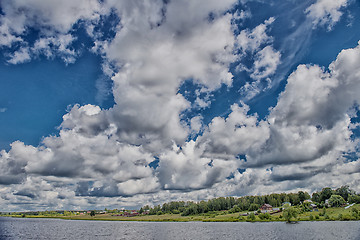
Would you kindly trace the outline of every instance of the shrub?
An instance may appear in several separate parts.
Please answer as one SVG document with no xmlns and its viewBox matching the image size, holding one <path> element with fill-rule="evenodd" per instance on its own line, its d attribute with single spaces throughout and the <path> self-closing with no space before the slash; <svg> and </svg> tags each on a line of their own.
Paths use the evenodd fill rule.
<svg viewBox="0 0 360 240">
<path fill-rule="evenodd" d="M 248 215 L 247 220 L 250 221 L 254 221 L 256 218 L 254 213 L 250 213 L 250 215 Z"/>
<path fill-rule="evenodd" d="M 262 220 L 266 219 L 270 219 L 271 217 L 272 216 L 268 213 L 262 213 L 257 216 Z"/>
<path fill-rule="evenodd" d="M 239 216 L 238 218 L 241 222 L 242 220 L 243 222 L 244 218 L 243 216 Z"/>
<path fill-rule="evenodd" d="M 326 214 L 326 208 L 324 206 L 323 209 L 321 213 L 318 215 L 323 216 Z"/>
<path fill-rule="evenodd" d="M 350 210 L 354 213 L 358 214 L 359 212 L 357 208 L 353 208 Z"/>
<path fill-rule="evenodd" d="M 313 215 L 310 215 L 309 217 L 310 221 L 313 221 L 314 219 Z"/>
<path fill-rule="evenodd" d="M 333 207 L 338 207 L 344 204 L 345 202 L 345 200 L 339 195 L 331 195 L 330 199 L 329 200 L 329 204 Z"/>
<path fill-rule="evenodd" d="M 258 210 L 260 206 L 258 204 L 252 203 L 249 208 L 248 210 L 250 211 L 254 211 Z"/>
<path fill-rule="evenodd" d="M 317 215 L 314 217 L 318 220 L 320 217 L 321 216 Z"/>
<path fill-rule="evenodd" d="M 344 214 L 343 216 L 342 214 L 341 220 L 344 221 L 354 220 L 355 219 L 348 214 Z"/>
</svg>

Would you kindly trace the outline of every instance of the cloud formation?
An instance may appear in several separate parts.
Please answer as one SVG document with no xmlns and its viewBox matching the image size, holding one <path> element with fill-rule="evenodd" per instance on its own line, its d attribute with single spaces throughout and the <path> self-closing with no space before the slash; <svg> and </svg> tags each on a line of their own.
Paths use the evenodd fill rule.
<svg viewBox="0 0 360 240">
<path fill-rule="evenodd" d="M 305 12 L 310 19 L 311 19 L 314 26 L 314 27 L 328 25 L 328 29 L 331 30 L 331 29 L 340 19 L 343 14 L 343 13 L 340 9 L 345 7 L 349 4 L 349 0 L 318 0 L 310 6 L 305 10 Z"/>
<path fill-rule="evenodd" d="M 359 159 L 349 161 L 345 154 L 356 152 L 358 141 L 353 135 L 353 130 L 359 126 L 352 121 L 359 103 L 360 81 L 360 45 L 342 51 L 328 67 L 311 64 L 299 66 L 288 76 L 286 86 L 268 115 L 262 119 L 246 103 L 237 101 L 231 104 L 228 114 L 212 117 L 207 124 L 201 110 L 212 106 L 211 95 L 223 88 L 230 89 L 234 84 L 234 74 L 245 71 L 252 80 L 243 84 L 240 90 L 247 93 L 249 99 L 264 89 L 263 84 L 269 87 L 282 62 L 283 52 L 275 47 L 276 38 L 271 35 L 271 29 L 277 22 L 276 17 L 268 17 L 254 27 L 243 29 L 233 21 L 252 17 L 247 10 L 234 10 L 237 1 L 114 1 L 48 2 L 34 1 L 1 1 L 0 33 L 5 37 L 0 39 L 2 47 L 20 45 L 10 56 L 9 63 L 18 64 L 41 55 L 47 58 L 60 57 L 67 63 L 73 63 L 79 54 L 72 46 L 77 37 L 72 31 L 75 24 L 83 22 L 88 34 L 94 41 L 93 52 L 104 57 L 103 69 L 113 82 L 114 106 L 106 110 L 94 105 L 73 105 L 64 116 L 57 135 L 44 137 L 38 146 L 27 145 L 20 141 L 12 142 L 10 151 L 0 151 L 0 206 L 8 205 L 7 209 L 17 209 L 20 204 L 33 204 L 29 209 L 44 208 L 71 209 L 103 204 L 107 206 L 155 204 L 170 199 L 196 200 L 220 196 L 254 194 L 302 189 L 310 191 L 328 184 L 336 186 L 347 183 L 357 190 L 359 175 Z M 315 25 L 327 25 L 332 27 L 340 20 L 341 9 L 347 6 L 347 1 L 331 2 L 319 0 L 306 8 L 301 14 Z M 101 39 L 95 29 L 103 15 L 116 14 L 120 19 L 113 38 Z M 179 90 L 187 80 L 196 86 L 193 102 Z M 33 43 L 26 43 L 26 33 L 30 28 L 39 30 L 39 35 Z M 195 111 L 190 118 L 185 111 Z"/>
</svg>

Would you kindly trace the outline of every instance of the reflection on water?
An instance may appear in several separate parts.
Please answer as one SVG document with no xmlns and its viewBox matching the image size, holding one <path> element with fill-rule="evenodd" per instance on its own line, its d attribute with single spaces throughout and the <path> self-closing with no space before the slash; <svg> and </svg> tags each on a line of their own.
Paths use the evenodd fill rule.
<svg viewBox="0 0 360 240">
<path fill-rule="evenodd" d="M 191 222 L 180 223 L 172 222 L 131 222 L 64 220 L 56 219 L 0 218 L 0 239 L 97 239 L 204 239 L 289 239 L 293 240 L 302 239 L 360 239 L 360 222 L 301 222 L 297 224 L 287 224 L 283 222 L 255 223 L 240 222 L 228 223 L 213 223 Z"/>
</svg>

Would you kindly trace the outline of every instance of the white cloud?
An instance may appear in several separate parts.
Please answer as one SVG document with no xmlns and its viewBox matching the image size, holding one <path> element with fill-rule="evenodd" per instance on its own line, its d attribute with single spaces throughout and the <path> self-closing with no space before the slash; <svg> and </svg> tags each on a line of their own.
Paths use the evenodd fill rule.
<svg viewBox="0 0 360 240">
<path fill-rule="evenodd" d="M 16 43 L 21 42 L 23 46 L 12 55 L 8 63 L 16 64 L 31 60 L 32 57 L 43 53 L 47 58 L 59 54 L 66 64 L 75 62 L 76 54 L 70 46 L 74 38 L 70 32 L 75 24 L 80 20 L 89 25 L 93 22 L 95 25 L 101 14 L 107 14 L 110 9 L 103 8 L 98 0 L 82 0 L 78 1 L 66 0 L 61 2 L 53 0 L 48 1 L 34 0 L 27 1 L 17 0 L 3 0 L 0 4 L 3 13 L 0 17 L 0 33 L 2 36 L 0 39 L 0 46 L 14 47 Z M 39 31 L 39 35 L 33 46 L 27 47 L 23 47 L 30 45 L 26 41 L 26 37 L 29 29 L 35 29 Z"/>
<path fill-rule="evenodd" d="M 190 121 L 190 127 L 193 132 L 197 133 L 201 130 L 203 126 L 203 121 L 202 123 L 203 117 L 200 115 L 193 117 Z"/>
<path fill-rule="evenodd" d="M 251 30 L 248 29 L 242 30 L 236 38 L 236 47 L 239 51 L 239 60 L 240 62 L 236 68 L 237 71 L 245 71 L 249 73 L 254 82 L 247 82 L 240 90 L 241 93 L 246 96 L 245 99 L 251 99 L 269 86 L 271 86 L 271 81 L 270 77 L 275 74 L 278 67 L 281 63 L 281 55 L 279 51 L 275 50 L 272 45 L 273 41 L 273 37 L 269 36 L 267 33 L 270 27 L 275 21 L 275 17 L 271 17 Z M 250 57 L 252 62 L 251 66 L 244 65 L 241 61 L 245 57 Z M 264 78 L 266 80 L 266 84 L 264 87 Z"/>
<path fill-rule="evenodd" d="M 121 139 L 134 144 L 144 144 L 152 151 L 158 153 L 171 145 L 173 141 L 181 145 L 186 140 L 189 130 L 185 123 L 180 122 L 181 113 L 192 105 L 178 92 L 179 86 L 187 79 L 191 79 L 202 87 L 202 92 L 210 92 L 217 89 L 223 84 L 230 86 L 232 82 L 232 75 L 229 71 L 229 65 L 235 58 L 233 53 L 234 37 L 231 30 L 231 16 L 220 14 L 232 5 L 233 1 L 226 1 L 219 3 L 215 1 L 200 2 L 178 1 L 165 4 L 160 0 L 139 5 L 132 3 L 113 2 L 120 16 L 122 27 L 117 33 L 113 41 L 102 46 L 109 61 L 115 61 L 120 69 L 112 78 L 114 82 L 113 93 L 116 104 L 111 112 L 113 120 L 119 128 L 118 133 Z M 211 10 L 216 16 L 212 21 L 207 20 Z M 209 105 L 200 98 L 198 102 L 202 107 Z M 186 17 L 178 12 L 187 12 Z"/>
<path fill-rule="evenodd" d="M 74 49 L 70 49 L 72 42 L 77 39 L 76 38 L 70 34 L 59 34 L 55 37 L 46 37 L 40 38 L 35 41 L 34 45 L 31 49 L 32 54 L 36 56 L 43 55 L 47 57 L 48 58 L 52 58 L 56 55 L 61 57 L 64 61 L 66 63 L 74 63 L 76 58 L 77 54 Z"/>
<path fill-rule="evenodd" d="M 270 138 L 260 152 L 249 153 L 248 164 L 290 164 L 298 162 L 311 162 L 316 161 L 324 156 L 331 155 L 334 161 L 342 156 L 344 152 L 353 151 L 357 143 L 352 141 L 350 137 L 352 133 L 350 119 L 349 110 L 355 105 L 359 103 L 359 98 L 358 93 L 360 85 L 358 79 L 359 74 L 360 46 L 351 49 L 343 50 L 334 62 L 329 65 L 329 72 L 317 66 L 312 66 L 300 65 L 295 72 L 290 75 L 288 79 L 288 83 L 284 91 L 280 96 L 276 107 L 272 109 L 268 119 L 270 124 Z"/>
<path fill-rule="evenodd" d="M 251 149 L 258 149 L 269 137 L 269 129 L 266 121 L 257 121 L 257 115 L 248 115 L 249 107 L 245 105 L 241 108 L 237 104 L 231 105 L 231 112 L 227 118 L 217 117 L 213 119 L 208 128 L 198 140 L 199 144 L 206 144 L 206 150 L 204 154 L 222 155 L 235 156 L 244 154 Z"/>
<path fill-rule="evenodd" d="M 265 78 L 266 78 L 272 75 L 276 72 L 277 68 L 281 61 L 280 60 L 281 55 L 280 52 L 274 50 L 272 46 L 267 46 L 264 48 L 255 55 L 255 59 L 253 67 L 252 72 L 250 75 L 252 79 L 259 80 Z"/>
<path fill-rule="evenodd" d="M 104 72 L 113 79 L 114 108 L 105 110 L 93 105 L 74 105 L 64 117 L 57 136 L 45 137 L 37 148 L 18 141 L 13 143 L 9 151 L 0 151 L 0 205 L 9 205 L 9 209 L 15 208 L 15 203 L 33 203 L 34 209 L 40 209 L 45 204 L 53 209 L 123 204 L 128 206 L 182 199 L 200 199 L 228 195 L 261 194 L 292 189 L 312 189 L 326 185 L 337 186 L 347 183 L 358 187 L 359 161 L 347 162 L 342 153 L 353 151 L 358 143 L 350 138 L 354 125 L 350 123 L 351 108 L 359 103 L 360 46 L 342 51 L 327 70 L 315 65 L 301 65 L 289 76 L 286 87 L 267 119 L 261 120 L 244 104 L 233 104 L 227 117 L 215 117 L 206 127 L 203 117 L 198 115 L 188 121 L 181 121 L 183 112 L 191 108 L 206 108 L 211 102 L 210 95 L 223 85 L 232 86 L 232 75 L 229 71 L 230 63 L 246 55 L 253 55 L 253 64 L 248 70 L 255 81 L 243 87 L 255 93 L 262 91 L 258 84 L 274 74 L 280 62 L 281 55 L 273 46 L 273 37 L 267 35 L 276 18 L 270 18 L 255 28 L 241 31 L 237 37 L 233 36 L 232 16 L 225 13 L 236 1 L 172 1 L 166 4 L 162 1 L 106 1 L 101 7 L 98 1 L 90 1 L 88 5 L 67 1 L 63 3 L 53 2 L 42 5 L 39 1 L 20 2 L 3 1 L 4 13 L 0 20 L 5 23 L 14 18 L 14 26 L 1 26 L 0 31 L 4 32 L 6 37 L 0 44 L 10 46 L 13 41 L 22 41 L 14 36 L 21 36 L 28 27 L 38 27 L 42 33 L 33 46 L 20 48 L 12 57 L 13 63 L 30 60 L 31 55 L 44 55 L 49 58 L 59 55 L 69 62 L 78 54 L 70 48 L 75 38 L 69 31 L 79 19 L 96 22 L 100 12 L 106 13 L 113 7 L 121 19 L 115 38 L 103 41 L 97 40 L 94 51 L 102 55 L 106 61 L 103 66 Z M 319 1 L 307 10 L 308 17 L 318 19 L 316 24 L 334 23 L 339 20 L 338 13 L 344 4 L 336 4 L 321 14 L 320 7 L 324 1 Z M 202 88 L 196 92 L 196 103 L 192 105 L 179 93 L 179 88 L 184 81 L 189 79 Z M 156 169 L 149 166 L 156 158 L 160 164 Z M 246 18 L 247 14 L 237 12 L 235 18 Z M 240 55 L 235 57 L 234 48 L 240 49 Z M 26 10 L 18 12 L 14 10 L 22 7 Z"/>
<path fill-rule="evenodd" d="M 269 26 L 275 21 L 275 17 L 272 17 L 262 23 L 250 31 L 249 29 L 242 30 L 238 36 L 236 37 L 236 41 L 237 47 L 240 51 L 244 53 L 247 52 L 253 53 L 260 50 L 259 48 L 264 44 L 266 44 L 271 43 L 273 39 L 265 32 L 267 31 Z"/>
<path fill-rule="evenodd" d="M 100 4 L 97 0 L 83 0 L 77 1 L 65 0 L 60 2 L 55 0 L 52 0 L 44 2 L 40 0 L 31 0 L 27 1 L 15 0 L 5 0 L 1 2 L 2 11 L 4 12 L 3 18 L 11 20 L 11 29 L 13 33 L 21 34 L 29 27 L 33 27 L 38 28 L 44 32 L 42 33 L 52 33 L 50 29 L 66 34 L 79 19 L 89 20 L 97 18 L 101 9 Z"/>
<path fill-rule="evenodd" d="M 226 160 L 218 158 L 204 157 L 205 150 L 204 145 L 197 145 L 192 139 L 181 147 L 174 145 L 172 149 L 164 152 L 159 156 L 160 163 L 159 164 L 159 179 L 165 189 L 181 190 L 194 189 L 199 189 L 211 187 L 214 184 L 223 180 L 231 174 L 237 167 L 240 163 L 234 158 L 231 160 Z"/>
<path fill-rule="evenodd" d="M 9 58 L 8 63 L 15 64 L 27 62 L 31 60 L 31 59 L 28 48 L 24 47 L 23 47 L 16 51 L 12 54 L 9 55 L 10 59 Z"/>
<path fill-rule="evenodd" d="M 306 9 L 305 12 L 307 15 L 312 21 L 314 27 L 327 25 L 329 30 L 338 22 L 343 14 L 344 13 L 340 10 L 345 7 L 349 4 L 349 0 L 317 0 L 317 1 Z"/>
</svg>

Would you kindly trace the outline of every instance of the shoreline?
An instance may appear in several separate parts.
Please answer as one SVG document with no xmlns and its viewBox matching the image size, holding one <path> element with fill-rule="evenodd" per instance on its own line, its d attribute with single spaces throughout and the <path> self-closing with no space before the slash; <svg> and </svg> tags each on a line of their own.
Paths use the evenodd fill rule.
<svg viewBox="0 0 360 240">
<path fill-rule="evenodd" d="M 339 221 L 337 222 L 356 221 L 360 221 L 359 219 L 348 219 L 344 220 L 336 219 L 315 219 L 309 220 L 311 219 L 300 218 L 289 222 L 284 219 L 261 220 L 259 219 L 254 220 L 242 219 L 227 218 L 219 219 L 213 219 L 205 218 L 202 216 L 183 217 L 171 218 L 165 215 L 163 218 L 159 218 L 127 217 L 116 218 L 112 217 L 88 217 L 66 216 L 24 216 L 26 217 L 18 216 L 4 216 L 0 216 L 0 217 L 13 218 L 41 219 L 52 219 L 71 220 L 94 221 L 111 221 L 134 222 L 246 222 L 250 223 L 259 222 L 265 223 L 274 222 L 281 222 L 290 224 L 294 224 L 302 222 L 332 222 Z"/>
<path fill-rule="evenodd" d="M 212 211 L 210 212 L 184 216 L 179 213 L 165 213 L 153 215 L 147 214 L 139 214 L 131 216 L 121 215 L 111 212 L 98 213 L 94 215 L 88 213 L 82 214 L 75 214 L 69 211 L 64 211 L 64 213 L 50 212 L 51 211 L 41 212 L 17 212 L 2 214 L 0 216 L 6 217 L 27 218 L 46 218 L 70 220 L 103 221 L 122 221 L 127 222 L 131 221 L 146 222 L 290 222 L 294 222 L 311 221 L 315 222 L 320 221 L 360 221 L 360 204 L 355 204 L 348 207 L 334 207 L 305 211 L 298 207 L 293 207 L 275 212 L 269 212 L 265 213 L 244 211 L 238 212 L 233 212 L 228 210 L 222 211 Z M 288 215 L 291 208 L 294 213 L 289 219 Z"/>
</svg>

